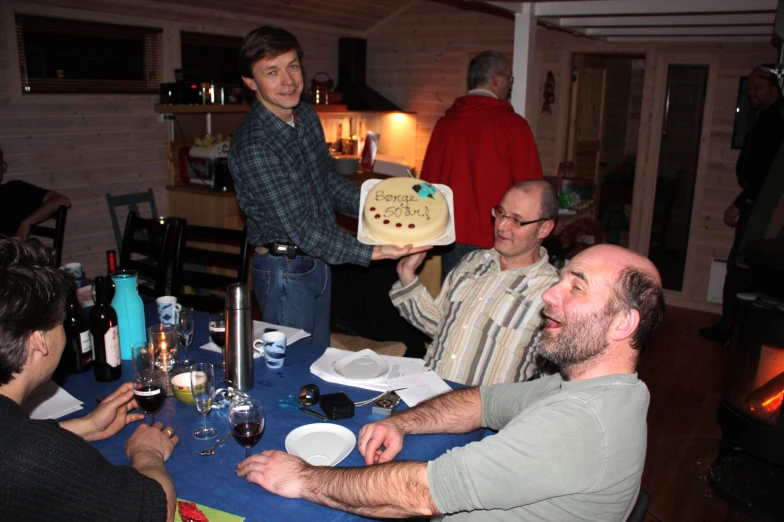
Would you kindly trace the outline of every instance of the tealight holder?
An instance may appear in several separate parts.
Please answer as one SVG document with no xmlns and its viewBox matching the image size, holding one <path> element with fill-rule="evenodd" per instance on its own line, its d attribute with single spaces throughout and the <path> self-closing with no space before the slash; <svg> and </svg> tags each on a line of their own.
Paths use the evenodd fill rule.
<svg viewBox="0 0 784 522">
<path fill-rule="evenodd" d="M 176 332 L 176 326 L 171 324 L 161 323 L 148 327 L 148 339 L 153 348 L 156 367 L 166 375 L 167 384 L 170 379 L 170 373 L 175 367 L 178 343 Z M 166 388 L 171 388 L 168 384 Z"/>
</svg>

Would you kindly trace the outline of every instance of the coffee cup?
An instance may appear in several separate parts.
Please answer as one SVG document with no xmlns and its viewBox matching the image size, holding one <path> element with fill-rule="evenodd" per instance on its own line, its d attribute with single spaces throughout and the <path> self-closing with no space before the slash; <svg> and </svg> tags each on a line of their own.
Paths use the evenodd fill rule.
<svg viewBox="0 0 784 522">
<path fill-rule="evenodd" d="M 283 367 L 287 348 L 286 341 L 286 334 L 278 331 L 268 332 L 263 334 L 261 339 L 255 340 L 253 344 L 254 349 L 262 352 L 264 356 L 267 367 L 275 369 Z"/>
<path fill-rule="evenodd" d="M 156 299 L 156 302 L 159 320 L 161 323 L 170 324 L 176 324 L 178 315 L 182 308 L 182 306 L 177 303 L 177 298 L 173 296 L 164 296 Z"/>
</svg>

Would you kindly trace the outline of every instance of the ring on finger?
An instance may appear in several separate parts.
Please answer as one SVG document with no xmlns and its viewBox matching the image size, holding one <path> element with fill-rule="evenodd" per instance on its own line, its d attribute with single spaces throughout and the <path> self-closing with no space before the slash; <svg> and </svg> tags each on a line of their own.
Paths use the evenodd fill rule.
<svg viewBox="0 0 784 522">
<path fill-rule="evenodd" d="M 168 427 L 162 430 L 163 431 L 167 433 L 169 438 L 172 438 L 174 434 L 174 432 L 172 428 Z"/>
</svg>

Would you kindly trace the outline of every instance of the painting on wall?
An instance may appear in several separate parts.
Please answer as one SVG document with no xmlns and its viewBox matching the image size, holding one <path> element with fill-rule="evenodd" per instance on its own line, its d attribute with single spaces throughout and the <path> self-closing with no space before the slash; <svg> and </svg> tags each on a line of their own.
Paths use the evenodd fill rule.
<svg viewBox="0 0 784 522">
<path fill-rule="evenodd" d="M 743 146 L 744 137 L 758 115 L 758 111 L 751 109 L 748 97 L 746 93 L 749 78 L 745 76 L 740 78 L 737 100 L 731 147 L 734 149 L 741 149 Z"/>
</svg>

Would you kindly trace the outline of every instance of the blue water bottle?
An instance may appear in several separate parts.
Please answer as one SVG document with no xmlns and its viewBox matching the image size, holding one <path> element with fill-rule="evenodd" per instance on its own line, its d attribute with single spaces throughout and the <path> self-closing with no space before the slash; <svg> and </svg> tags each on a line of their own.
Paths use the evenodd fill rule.
<svg viewBox="0 0 784 522">
<path fill-rule="evenodd" d="M 138 272 L 131 270 L 118 270 L 112 273 L 112 279 L 115 285 L 115 294 L 111 304 L 117 314 L 119 330 L 121 360 L 131 360 L 132 356 L 131 347 L 134 343 L 146 341 L 145 319 L 142 298 L 138 295 L 137 286 Z"/>
</svg>

